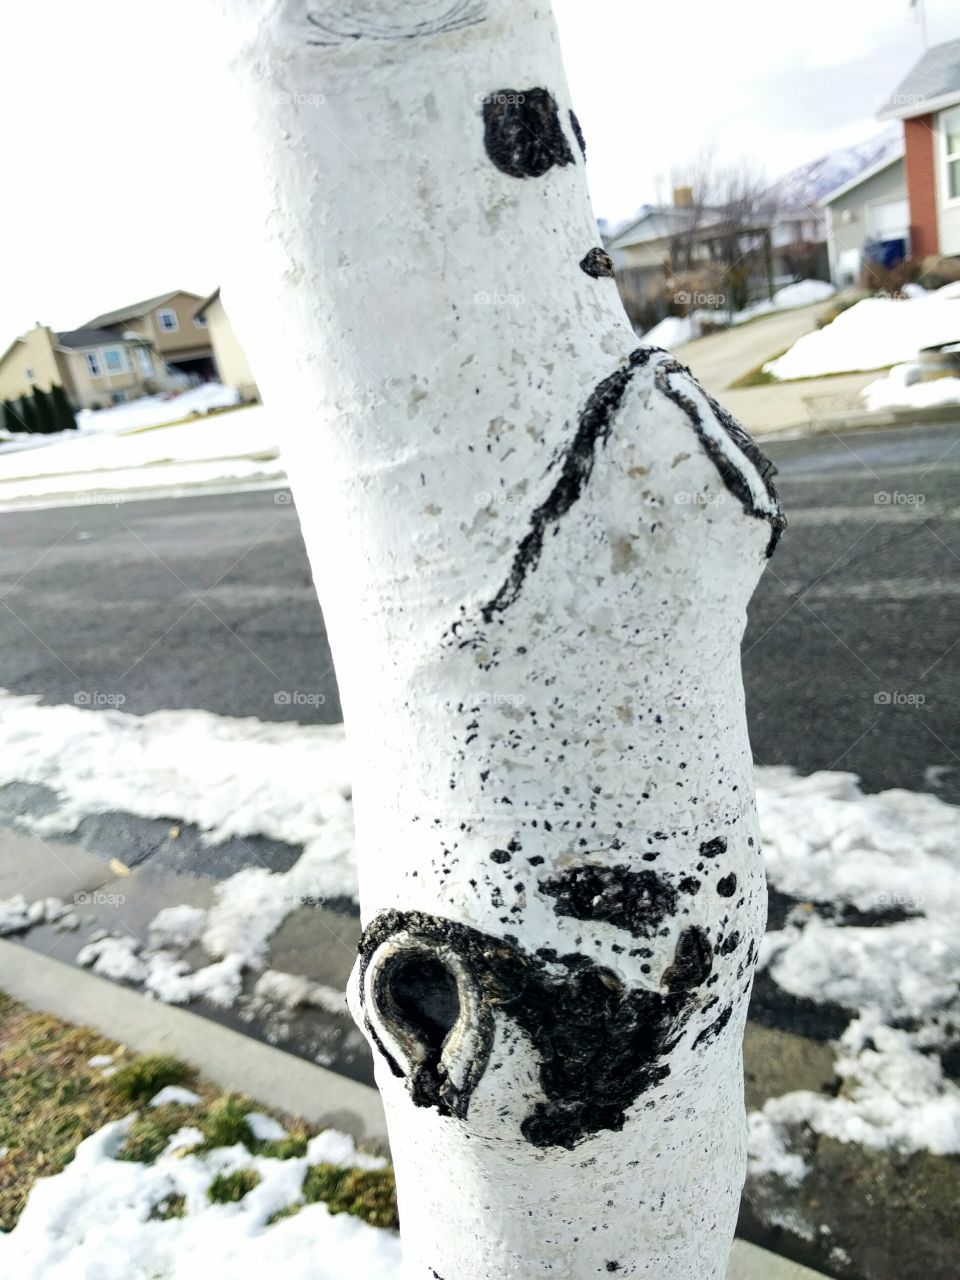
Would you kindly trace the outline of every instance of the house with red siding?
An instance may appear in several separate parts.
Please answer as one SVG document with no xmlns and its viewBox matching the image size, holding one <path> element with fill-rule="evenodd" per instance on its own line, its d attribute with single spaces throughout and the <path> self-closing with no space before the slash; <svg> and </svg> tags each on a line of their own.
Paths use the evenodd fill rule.
<svg viewBox="0 0 960 1280">
<path fill-rule="evenodd" d="M 902 120 L 904 136 L 904 172 L 909 211 L 911 253 L 915 258 L 936 255 L 960 256 L 960 43 L 959 39 L 930 48 L 885 102 L 879 114 L 881 120 Z"/>
</svg>

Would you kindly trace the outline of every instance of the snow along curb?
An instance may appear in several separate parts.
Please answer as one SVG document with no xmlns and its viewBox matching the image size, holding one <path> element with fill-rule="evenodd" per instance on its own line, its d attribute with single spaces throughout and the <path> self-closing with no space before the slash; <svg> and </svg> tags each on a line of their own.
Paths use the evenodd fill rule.
<svg viewBox="0 0 960 1280">
<path fill-rule="evenodd" d="M 12 942 L 0 940 L 0 989 L 27 1006 L 94 1029 L 142 1053 L 165 1053 L 188 1060 L 209 1080 L 224 1089 L 240 1091 L 273 1108 L 349 1134 L 352 1138 L 386 1142 L 386 1130 L 379 1095 L 374 1089 L 269 1046 L 185 1010 L 167 1005 Z"/>
</svg>

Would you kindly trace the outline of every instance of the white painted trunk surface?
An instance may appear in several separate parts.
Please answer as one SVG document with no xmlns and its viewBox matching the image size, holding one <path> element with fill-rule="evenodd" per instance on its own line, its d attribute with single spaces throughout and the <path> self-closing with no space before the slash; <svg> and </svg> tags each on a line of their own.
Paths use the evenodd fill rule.
<svg viewBox="0 0 960 1280">
<path fill-rule="evenodd" d="M 551 11 L 536 0 L 272 0 L 234 0 L 218 30 L 218 59 L 232 68 L 232 87 L 220 96 L 234 148 L 227 184 L 236 254 L 223 294 L 267 402 L 285 428 L 282 444 L 335 656 L 353 757 L 364 942 L 351 999 L 373 1046 L 397 1170 L 406 1268 L 412 1280 L 492 1280 L 613 1274 L 671 1280 L 717 1280 L 724 1275 L 744 1172 L 741 1034 L 766 906 L 738 655 L 746 607 L 781 519 L 762 456 L 667 353 L 642 347 L 628 326 L 599 252 L 597 239 Z"/>
</svg>

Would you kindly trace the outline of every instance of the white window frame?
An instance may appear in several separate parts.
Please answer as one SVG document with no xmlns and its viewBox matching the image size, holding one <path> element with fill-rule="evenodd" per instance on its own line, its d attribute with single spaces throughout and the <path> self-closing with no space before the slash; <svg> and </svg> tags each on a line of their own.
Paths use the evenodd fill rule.
<svg viewBox="0 0 960 1280">
<path fill-rule="evenodd" d="M 201 314 L 201 315 L 194 316 L 193 321 L 194 326 L 199 329 L 204 330 L 207 328 L 207 321 L 205 315 Z"/>
<path fill-rule="evenodd" d="M 948 153 L 946 117 L 955 113 L 958 117 L 958 134 L 960 134 L 960 103 L 941 111 L 939 118 L 940 149 L 942 170 L 942 205 L 952 207 L 960 206 L 960 149 L 953 153 Z M 950 181 L 951 167 L 954 163 L 957 167 L 957 195 L 950 196 Z"/>
<path fill-rule="evenodd" d="M 92 378 L 99 378 L 104 374 L 100 364 L 99 353 L 94 350 L 89 350 L 84 352 L 85 363 L 88 375 Z"/>
<path fill-rule="evenodd" d="M 142 376 L 147 377 L 151 377 L 155 375 L 155 369 L 150 348 L 144 345 L 142 345 L 137 348 L 137 358 L 139 365 L 139 371 Z"/>
<path fill-rule="evenodd" d="M 159 333 L 164 334 L 175 333 L 179 331 L 179 318 L 175 310 L 170 308 L 161 308 L 156 313 L 156 323 Z M 172 317 L 173 321 L 172 326 L 168 327 L 162 323 L 162 318 L 166 316 Z"/>
<path fill-rule="evenodd" d="M 108 375 L 116 375 L 124 373 L 127 367 L 124 358 L 124 351 L 122 347 L 108 347 L 102 349 L 103 361 L 104 369 Z M 111 367 L 110 360 L 110 356 L 116 356 L 117 360 L 117 367 Z"/>
</svg>

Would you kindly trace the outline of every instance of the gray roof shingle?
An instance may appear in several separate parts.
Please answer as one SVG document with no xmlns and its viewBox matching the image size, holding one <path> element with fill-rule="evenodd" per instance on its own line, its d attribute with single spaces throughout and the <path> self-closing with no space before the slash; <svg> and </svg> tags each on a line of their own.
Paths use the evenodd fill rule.
<svg viewBox="0 0 960 1280">
<path fill-rule="evenodd" d="M 57 342 L 59 346 L 71 349 L 78 349 L 88 347 L 104 345 L 129 345 L 142 344 L 143 340 L 138 337 L 126 338 L 120 330 L 100 327 L 85 326 L 75 330 L 62 332 L 57 334 Z"/>
<path fill-rule="evenodd" d="M 960 38 L 930 48 L 886 100 L 878 113 L 880 118 L 908 117 L 923 114 L 930 109 L 930 105 L 954 95 L 960 100 Z"/>
</svg>

